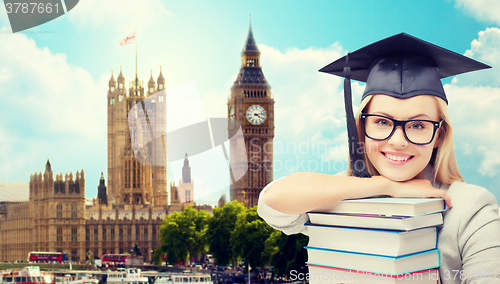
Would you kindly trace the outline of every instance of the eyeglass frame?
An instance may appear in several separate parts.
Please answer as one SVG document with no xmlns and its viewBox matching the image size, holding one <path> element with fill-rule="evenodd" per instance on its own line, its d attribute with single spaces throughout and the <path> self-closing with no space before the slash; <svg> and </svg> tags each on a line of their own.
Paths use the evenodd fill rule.
<svg viewBox="0 0 500 284">
<path fill-rule="evenodd" d="M 404 135 L 407 141 L 415 145 L 427 145 L 431 143 L 434 139 L 436 131 L 442 126 L 443 120 L 437 121 L 419 119 L 405 120 L 397 120 L 386 116 L 374 114 L 369 114 L 361 113 L 360 118 L 363 123 L 363 129 L 365 136 L 373 140 L 379 141 L 383 141 L 388 139 L 394 134 L 395 130 L 398 126 L 401 126 Z M 434 127 L 432 137 L 429 142 L 425 143 L 415 143 L 409 139 L 406 133 L 405 127 L 406 123 L 414 121 L 423 121 L 432 123 Z M 381 117 L 393 121 L 393 127 L 391 132 L 386 138 L 382 139 L 376 139 L 369 136 L 366 132 L 365 120 L 368 116 L 372 116 Z"/>
</svg>

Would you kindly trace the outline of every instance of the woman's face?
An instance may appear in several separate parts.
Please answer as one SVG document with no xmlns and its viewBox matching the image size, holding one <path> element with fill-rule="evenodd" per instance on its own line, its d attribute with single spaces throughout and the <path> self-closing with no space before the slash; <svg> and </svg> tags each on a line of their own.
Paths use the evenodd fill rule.
<svg viewBox="0 0 500 284">
<path fill-rule="evenodd" d="M 405 137 L 401 127 L 397 127 L 392 135 L 384 141 L 378 141 L 365 137 L 366 148 L 368 158 L 372 164 L 380 174 L 394 181 L 404 181 L 416 178 L 423 178 L 424 170 L 430 160 L 434 148 L 438 146 L 439 138 L 439 129 L 430 144 L 424 145 L 416 145 L 408 141 Z M 398 120 L 420 119 L 425 120 L 440 121 L 437 104 L 434 98 L 428 95 L 421 95 L 405 99 L 399 99 L 385 95 L 374 95 L 369 104 L 366 113 L 381 115 Z"/>
</svg>

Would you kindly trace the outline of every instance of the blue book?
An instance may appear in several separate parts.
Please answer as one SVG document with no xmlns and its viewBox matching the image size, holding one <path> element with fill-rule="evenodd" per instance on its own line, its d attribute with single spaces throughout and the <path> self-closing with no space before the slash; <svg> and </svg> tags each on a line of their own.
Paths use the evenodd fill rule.
<svg viewBox="0 0 500 284">
<path fill-rule="evenodd" d="M 382 273 L 388 275 L 398 275 L 440 267 L 440 258 L 439 251 L 435 249 L 396 257 L 384 255 L 370 254 L 320 248 L 307 246 L 308 258 L 307 264 L 312 265 L 316 265 L 344 269 L 377 273 Z"/>
<path fill-rule="evenodd" d="M 379 255 L 383 255 L 396 257 L 433 249 L 437 247 L 437 229 L 433 227 L 426 228 L 409 231 L 402 231 L 345 227 L 313 225 L 314 224 L 306 224 L 308 229 L 309 241 L 308 246 L 312 247 Z"/>
</svg>

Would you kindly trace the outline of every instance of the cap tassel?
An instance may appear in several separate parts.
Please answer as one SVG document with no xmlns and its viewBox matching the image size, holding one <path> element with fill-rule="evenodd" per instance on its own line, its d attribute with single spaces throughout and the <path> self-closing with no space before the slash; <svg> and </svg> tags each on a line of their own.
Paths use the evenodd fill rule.
<svg viewBox="0 0 500 284">
<path fill-rule="evenodd" d="M 349 53 L 346 56 L 346 64 L 343 70 L 344 84 L 344 94 L 346 117 L 347 127 L 348 133 L 349 155 L 350 159 L 351 171 L 352 175 L 358 177 L 372 177 L 368 171 L 363 159 L 362 150 L 360 149 L 358 135 L 353 112 L 352 105 L 352 97 L 350 77 L 351 75 L 351 70 L 349 66 L 348 67 Z"/>
</svg>

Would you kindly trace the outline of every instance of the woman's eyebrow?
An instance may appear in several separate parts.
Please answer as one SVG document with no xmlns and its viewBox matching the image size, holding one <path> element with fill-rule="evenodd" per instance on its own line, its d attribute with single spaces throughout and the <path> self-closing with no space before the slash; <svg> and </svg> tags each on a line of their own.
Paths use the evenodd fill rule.
<svg viewBox="0 0 500 284">
<path fill-rule="evenodd" d="M 418 114 L 408 118 L 407 120 L 411 120 L 421 116 L 424 116 L 430 119 L 431 118 L 427 115 L 422 113 L 420 114 Z M 390 118 L 394 118 L 393 116 L 384 112 L 374 112 L 374 114 L 379 114 Z"/>
</svg>

